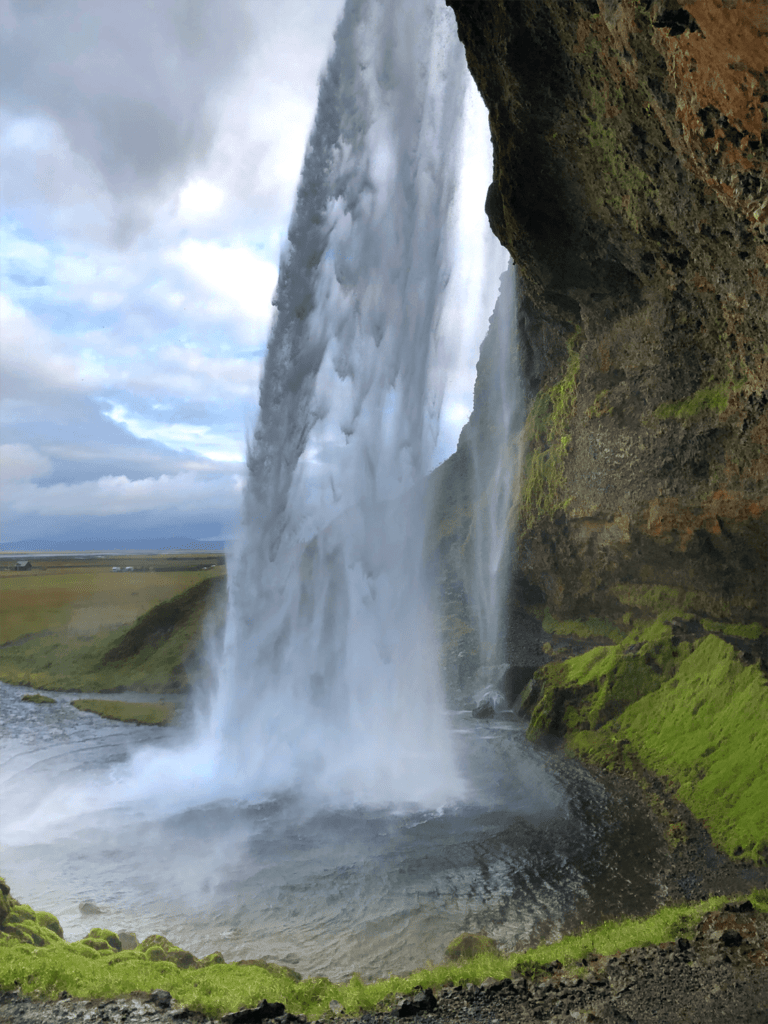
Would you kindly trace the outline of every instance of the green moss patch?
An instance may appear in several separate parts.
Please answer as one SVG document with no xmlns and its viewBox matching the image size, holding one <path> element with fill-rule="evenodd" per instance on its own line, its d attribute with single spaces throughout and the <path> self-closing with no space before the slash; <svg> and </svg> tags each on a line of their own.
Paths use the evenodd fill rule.
<svg viewBox="0 0 768 1024">
<path fill-rule="evenodd" d="M 768 680 L 756 664 L 747 664 L 740 652 L 713 631 L 697 639 L 681 640 L 662 616 L 650 626 L 635 630 L 619 644 L 595 648 L 587 653 L 538 670 L 523 695 L 523 708 L 531 713 L 529 736 L 535 738 L 545 733 L 565 736 L 568 747 L 586 760 L 611 768 L 632 769 L 633 760 L 665 780 L 669 791 L 706 825 L 714 842 L 728 854 L 764 862 L 768 857 Z M 724 625 L 706 620 L 707 627 Z M 691 628 L 701 625 L 691 618 Z"/>
<path fill-rule="evenodd" d="M 649 769 L 670 779 L 676 787 L 676 795 L 706 825 L 714 841 L 729 854 L 743 853 L 755 860 L 768 858 L 768 687 L 764 674 L 754 665 L 744 665 L 730 645 L 714 635 L 708 635 L 680 665 L 672 682 L 625 711 L 619 724 L 619 735 L 629 740 Z"/>
<path fill-rule="evenodd" d="M 54 699 L 41 694 L 27 694 L 21 697 L 22 702 L 41 704 L 48 704 L 55 703 Z"/>
<path fill-rule="evenodd" d="M 499 955 L 499 949 L 494 940 L 484 934 L 462 933 L 453 940 L 445 950 L 445 958 L 450 961 L 458 961 L 472 958 L 481 954 L 492 954 Z"/>
<path fill-rule="evenodd" d="M 611 594 L 626 608 L 636 613 L 642 618 L 669 617 L 688 614 L 717 617 L 718 619 L 730 617 L 731 609 L 727 601 L 715 594 L 683 588 L 654 584 L 631 583 L 614 585 L 611 589 Z"/>
<path fill-rule="evenodd" d="M 634 631 L 619 644 L 596 647 L 586 653 L 537 670 L 523 695 L 523 709 L 533 712 L 527 735 L 534 739 L 544 733 L 560 735 L 579 730 L 599 728 L 641 697 L 655 690 L 675 672 L 678 653 L 672 639 L 672 628 L 660 620 L 652 627 Z"/>
<path fill-rule="evenodd" d="M 105 718 L 136 724 L 163 726 L 170 724 L 177 710 L 175 705 L 165 702 L 132 702 L 112 700 L 92 699 L 78 699 L 71 702 L 73 706 L 82 711 L 94 713 Z"/>
<path fill-rule="evenodd" d="M 582 332 L 579 328 L 570 338 L 568 344 L 569 358 L 562 378 L 550 387 L 541 389 L 532 402 L 525 425 L 526 449 L 523 470 L 523 486 L 520 501 L 519 525 L 523 536 L 541 517 L 550 518 L 564 510 L 571 500 L 566 494 L 565 466 L 571 443 L 569 424 L 575 408 L 580 360 L 577 343 Z"/>
<path fill-rule="evenodd" d="M 720 413 L 725 411 L 727 407 L 730 389 L 727 383 L 716 387 L 701 388 L 691 396 L 678 402 L 670 402 L 662 404 L 655 409 L 653 414 L 656 418 L 664 420 L 673 419 L 681 420 L 694 418 L 707 413 Z"/>
<path fill-rule="evenodd" d="M 626 630 L 607 620 L 592 617 L 576 620 L 566 620 L 555 616 L 547 609 L 544 614 L 542 621 L 542 627 L 545 632 L 559 636 L 578 638 L 582 640 L 601 639 L 617 642 L 621 641 L 626 634 Z"/>
</svg>

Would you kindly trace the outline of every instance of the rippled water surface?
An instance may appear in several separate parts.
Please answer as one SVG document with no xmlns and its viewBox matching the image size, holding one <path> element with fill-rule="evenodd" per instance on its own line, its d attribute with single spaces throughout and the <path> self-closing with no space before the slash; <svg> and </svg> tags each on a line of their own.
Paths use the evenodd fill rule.
<svg viewBox="0 0 768 1024">
<path fill-rule="evenodd" d="M 305 972 L 342 978 L 357 970 L 365 977 L 399 973 L 441 958 L 447 943 L 461 930 L 486 931 L 506 947 L 615 912 L 640 912 L 653 906 L 656 853 L 647 821 L 571 761 L 533 747 L 524 739 L 524 725 L 509 714 L 483 723 L 462 712 L 450 716 L 461 765 L 472 795 L 462 804 L 427 813 L 414 810 L 322 810 L 289 793 L 259 805 L 220 802 L 167 815 L 135 800 L 89 813 L 87 800 L 126 770 L 132 750 L 144 744 L 177 744 L 184 728 L 162 730 L 108 721 L 70 707 L 74 694 L 56 694 L 52 706 L 21 703 L 24 689 L 2 685 L 2 869 L 18 898 L 58 914 L 68 939 L 82 938 L 93 925 L 136 931 L 140 937 L 158 931 L 199 955 L 219 949 L 227 960 L 267 956 Z M 85 794 L 86 805 L 61 816 L 34 810 L 64 802 L 74 793 Z M 78 904 L 92 899 L 105 911 L 97 922 L 80 914 Z"/>
</svg>

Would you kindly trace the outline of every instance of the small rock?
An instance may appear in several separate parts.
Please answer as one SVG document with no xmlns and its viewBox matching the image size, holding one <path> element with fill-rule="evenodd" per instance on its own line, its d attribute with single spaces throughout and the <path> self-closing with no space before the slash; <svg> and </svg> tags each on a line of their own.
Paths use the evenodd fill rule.
<svg viewBox="0 0 768 1024">
<path fill-rule="evenodd" d="M 750 900 L 746 900 L 740 903 L 728 903 L 724 908 L 724 912 L 737 913 L 745 913 L 753 910 L 754 908 Z"/>
<path fill-rule="evenodd" d="M 137 948 L 139 943 L 136 935 L 134 932 L 121 931 L 117 932 L 119 940 L 120 939 L 122 950 L 131 950 Z"/>
<path fill-rule="evenodd" d="M 94 915 L 102 913 L 101 909 L 94 903 L 90 901 L 84 901 L 79 904 L 79 910 L 81 914 L 88 915 Z"/>
<path fill-rule="evenodd" d="M 722 932 L 720 940 L 724 946 L 736 946 L 742 944 L 742 936 L 740 932 L 734 929 L 727 929 Z"/>
<path fill-rule="evenodd" d="M 432 989 L 429 988 L 425 990 L 416 992 L 412 995 L 399 1000 L 394 1009 L 394 1015 L 400 1018 L 415 1016 L 419 1014 L 431 1012 L 436 1007 L 437 1001 L 434 996 Z"/>
<path fill-rule="evenodd" d="M 150 994 L 149 1001 L 162 1008 L 168 1008 L 171 1003 L 171 995 L 167 990 L 155 989 Z"/>
<path fill-rule="evenodd" d="M 472 717 L 478 719 L 485 719 L 494 717 L 495 713 L 495 708 L 493 702 L 490 698 L 486 698 L 477 705 L 472 711 Z"/>
<path fill-rule="evenodd" d="M 329 1008 L 331 1012 L 335 1014 L 339 1014 L 344 1013 L 344 1006 L 337 1000 L 331 1000 L 329 1004 Z"/>
<path fill-rule="evenodd" d="M 285 1005 L 279 1002 L 269 1003 L 265 1000 L 261 1000 L 256 1007 L 242 1009 L 223 1015 L 221 1019 L 222 1024 L 260 1024 L 262 1020 L 274 1019 L 281 1016 L 285 1013 Z"/>
</svg>

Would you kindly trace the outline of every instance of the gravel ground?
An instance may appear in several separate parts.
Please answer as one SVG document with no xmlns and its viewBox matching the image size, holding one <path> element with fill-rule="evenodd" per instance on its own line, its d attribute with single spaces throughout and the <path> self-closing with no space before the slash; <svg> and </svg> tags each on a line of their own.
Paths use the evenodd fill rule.
<svg viewBox="0 0 768 1024">
<path fill-rule="evenodd" d="M 517 975 L 502 979 L 489 979 L 480 986 L 468 985 L 403 999 L 390 1011 L 353 1018 L 340 1012 L 336 1017 L 344 1024 L 376 1024 L 418 1014 L 425 1024 L 435 1022 L 465 1024 L 522 1024 L 526 1022 L 590 1022 L 610 1024 L 740 1024 L 768 1024 L 768 914 L 758 913 L 747 903 L 728 905 L 724 911 L 710 913 L 701 919 L 694 942 L 682 939 L 583 962 L 581 977 L 564 973 L 556 962 L 535 980 Z M 173 1003 L 167 993 L 136 993 L 126 998 L 97 1002 L 62 997 L 56 1002 L 39 1003 L 10 992 L 0 995 L 0 1021 L 10 1024 L 59 1024 L 70 1021 L 116 1024 L 170 1024 L 173 1020 L 201 1024 L 208 1019 Z M 266 1018 L 281 1024 L 303 1021 L 274 1004 L 224 1015 L 221 1024 L 253 1024 Z"/>
</svg>

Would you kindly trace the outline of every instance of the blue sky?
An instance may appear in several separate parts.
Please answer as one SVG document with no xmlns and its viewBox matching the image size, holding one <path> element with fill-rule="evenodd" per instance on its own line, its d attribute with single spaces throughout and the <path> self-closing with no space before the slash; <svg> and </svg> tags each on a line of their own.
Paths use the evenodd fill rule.
<svg viewBox="0 0 768 1024">
<path fill-rule="evenodd" d="M 220 547 L 238 519 L 246 434 L 256 415 L 257 394 L 280 252 L 314 110 L 318 78 L 329 52 L 342 0 L 1 0 L 0 9 L 2 52 L 2 218 L 0 222 L 2 401 L 0 405 L 3 545 L 44 549 L 176 546 L 183 538 Z M 449 454 L 469 410 L 478 338 L 470 338 L 446 371 L 448 381 L 440 455 Z M 470 248 L 490 246 L 482 208 L 490 170 L 487 138 L 470 140 L 465 212 L 469 265 L 477 265 Z M 487 289 L 476 297 L 481 322 L 489 311 Z M 474 121 L 488 134 L 479 106 Z"/>
</svg>

